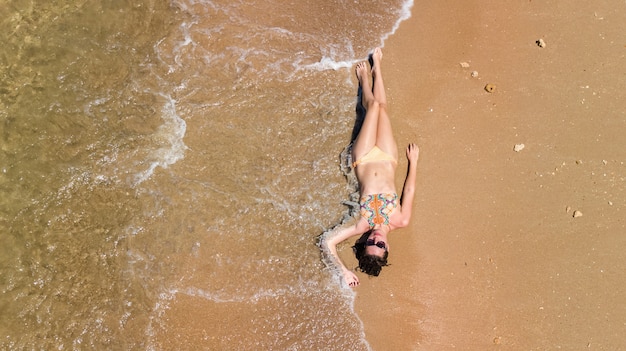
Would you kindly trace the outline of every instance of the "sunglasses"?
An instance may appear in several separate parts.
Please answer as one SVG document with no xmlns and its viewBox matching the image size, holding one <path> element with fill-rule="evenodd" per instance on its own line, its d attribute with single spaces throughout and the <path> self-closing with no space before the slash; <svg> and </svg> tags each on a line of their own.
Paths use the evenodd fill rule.
<svg viewBox="0 0 626 351">
<path fill-rule="evenodd" d="M 368 239 L 366 242 L 366 246 L 376 246 L 379 248 L 387 250 L 386 245 L 383 241 L 379 241 L 375 243 L 373 239 Z"/>
</svg>

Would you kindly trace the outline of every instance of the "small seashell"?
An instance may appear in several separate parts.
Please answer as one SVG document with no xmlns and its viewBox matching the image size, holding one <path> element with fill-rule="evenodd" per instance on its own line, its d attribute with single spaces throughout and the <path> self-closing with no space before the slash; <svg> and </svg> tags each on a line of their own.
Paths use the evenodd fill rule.
<svg viewBox="0 0 626 351">
<path fill-rule="evenodd" d="M 544 40 L 540 38 L 540 39 L 537 40 L 536 43 L 540 48 L 545 48 L 546 46 L 546 44 Z"/>
<path fill-rule="evenodd" d="M 478 72 L 476 71 L 472 71 L 471 73 L 471 77 L 475 78 L 478 77 Z"/>
<path fill-rule="evenodd" d="M 516 144 L 514 147 L 514 151 L 517 152 L 519 152 L 525 148 L 525 145 L 523 144 Z"/>
<path fill-rule="evenodd" d="M 582 212 L 578 210 L 576 210 L 575 212 L 574 210 L 573 217 L 576 218 L 583 216 Z"/>
<path fill-rule="evenodd" d="M 496 87 L 494 84 L 487 84 L 484 88 L 486 92 L 493 93 L 495 91 Z"/>
<path fill-rule="evenodd" d="M 469 63 L 465 62 L 460 62 L 460 66 L 463 68 L 468 68 L 470 66 Z"/>
</svg>

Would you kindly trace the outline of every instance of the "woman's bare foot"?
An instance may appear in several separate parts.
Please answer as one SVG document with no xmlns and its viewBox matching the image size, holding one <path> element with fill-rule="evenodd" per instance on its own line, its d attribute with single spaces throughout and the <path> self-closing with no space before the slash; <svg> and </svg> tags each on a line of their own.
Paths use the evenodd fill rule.
<svg viewBox="0 0 626 351">
<path fill-rule="evenodd" d="M 383 54 L 381 48 L 376 47 L 372 55 L 372 67 L 371 71 L 373 79 L 373 94 L 375 98 L 380 104 L 381 107 L 385 108 L 387 105 L 386 94 L 383 82 L 382 74 L 381 69 L 381 62 Z"/>
<path fill-rule="evenodd" d="M 362 98 L 362 102 L 363 106 L 367 109 L 375 100 L 369 80 L 367 66 L 365 62 L 361 62 L 356 65 L 356 75 L 359 81 L 361 88 Z"/>
<path fill-rule="evenodd" d="M 377 47 L 372 54 L 373 65 L 372 66 L 371 72 L 374 77 L 376 77 L 380 72 L 381 63 L 382 57 L 383 56 L 381 48 Z"/>
<path fill-rule="evenodd" d="M 368 82 L 367 77 L 368 72 L 367 71 L 366 64 L 363 62 L 361 62 L 356 65 L 356 75 L 362 88 L 363 88 L 364 83 Z"/>
</svg>

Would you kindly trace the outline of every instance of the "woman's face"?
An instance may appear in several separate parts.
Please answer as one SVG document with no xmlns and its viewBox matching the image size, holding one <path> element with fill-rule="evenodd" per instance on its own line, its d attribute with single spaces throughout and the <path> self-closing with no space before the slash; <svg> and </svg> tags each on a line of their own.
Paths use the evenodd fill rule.
<svg viewBox="0 0 626 351">
<path fill-rule="evenodd" d="M 380 256 L 381 257 L 384 255 L 385 251 L 389 251 L 389 246 L 387 240 L 387 233 L 380 229 L 374 229 L 368 237 L 366 241 L 365 248 L 365 252 L 370 255 Z"/>
</svg>

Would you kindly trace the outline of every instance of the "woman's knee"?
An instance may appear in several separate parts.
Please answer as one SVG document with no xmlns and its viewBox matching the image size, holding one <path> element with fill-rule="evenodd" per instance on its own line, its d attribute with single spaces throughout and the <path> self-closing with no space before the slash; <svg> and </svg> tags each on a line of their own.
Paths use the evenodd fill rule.
<svg viewBox="0 0 626 351">
<path fill-rule="evenodd" d="M 380 113 L 383 114 L 387 115 L 387 103 L 378 102 L 377 100 L 378 104 Z"/>
<path fill-rule="evenodd" d="M 368 100 L 366 108 L 368 113 L 371 112 L 378 112 L 380 109 L 380 104 L 377 100 L 373 99 L 369 101 Z"/>
</svg>

